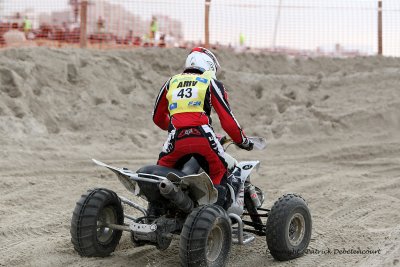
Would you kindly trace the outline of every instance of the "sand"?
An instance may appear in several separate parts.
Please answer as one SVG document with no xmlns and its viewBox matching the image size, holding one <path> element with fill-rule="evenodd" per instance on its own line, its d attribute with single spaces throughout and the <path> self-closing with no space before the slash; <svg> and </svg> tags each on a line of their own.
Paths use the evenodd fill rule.
<svg viewBox="0 0 400 267">
<path fill-rule="evenodd" d="M 270 144 L 266 150 L 248 152 L 230 148 L 229 152 L 239 160 L 261 160 L 259 173 L 253 176 L 253 183 L 265 190 L 267 198 L 264 207 L 269 208 L 279 196 L 289 192 L 299 193 L 307 200 L 313 217 L 313 231 L 309 254 L 289 262 L 276 262 L 267 250 L 265 237 L 257 237 L 255 242 L 247 246 L 233 246 L 229 266 L 400 266 L 400 59 L 377 57 L 341 59 L 319 58 L 291 58 L 284 56 L 248 54 L 235 54 L 225 51 L 216 51 L 224 70 L 219 76 L 226 86 L 234 113 L 248 135 L 265 136 Z M 151 111 L 160 87 L 168 77 L 180 71 L 187 51 L 179 49 L 138 49 L 130 51 L 88 51 L 76 49 L 59 50 L 42 48 L 0 50 L 0 266 L 179 266 L 178 240 L 174 240 L 170 248 L 161 252 L 151 246 L 135 248 L 130 243 L 129 235 L 124 233 L 120 244 L 109 258 L 82 258 L 73 249 L 69 235 L 70 223 L 75 203 L 88 188 L 107 187 L 126 197 L 131 197 L 112 173 L 93 164 L 90 159 L 95 158 L 110 164 L 135 170 L 143 165 L 154 163 L 167 135 L 151 122 Z M 222 132 L 216 114 L 213 122 L 217 132 Z M 356 254 L 367 250 L 377 252 L 370 254 Z M 143 200 L 132 198 L 143 204 Z"/>
</svg>

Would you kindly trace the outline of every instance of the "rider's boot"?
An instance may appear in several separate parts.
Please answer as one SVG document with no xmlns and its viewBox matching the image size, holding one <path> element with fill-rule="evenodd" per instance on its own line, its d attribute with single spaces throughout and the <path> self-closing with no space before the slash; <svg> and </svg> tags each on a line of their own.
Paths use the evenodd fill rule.
<svg viewBox="0 0 400 267">
<path fill-rule="evenodd" d="M 227 188 L 225 186 L 221 185 L 215 185 L 216 188 L 218 192 L 218 196 L 217 200 L 215 204 L 220 206 L 224 208 L 225 210 L 226 206 L 226 202 Z"/>
<path fill-rule="evenodd" d="M 228 178 L 228 182 L 232 187 L 234 191 L 235 196 L 237 195 L 240 189 L 241 185 L 241 180 L 234 175 L 232 173 Z"/>
</svg>

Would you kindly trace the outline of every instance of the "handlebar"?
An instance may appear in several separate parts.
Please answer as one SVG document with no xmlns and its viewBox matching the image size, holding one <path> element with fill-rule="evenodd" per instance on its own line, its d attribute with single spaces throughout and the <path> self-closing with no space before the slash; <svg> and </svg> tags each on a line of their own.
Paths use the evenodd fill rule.
<svg viewBox="0 0 400 267">
<path fill-rule="evenodd" d="M 267 144 L 266 139 L 262 137 L 246 137 L 254 144 L 254 148 L 255 148 L 258 150 L 262 150 L 266 148 Z M 227 147 L 232 144 L 235 144 L 233 140 L 230 138 L 226 136 L 222 136 L 220 139 L 220 142 L 222 146 L 226 145 L 225 149 L 225 151 Z"/>
</svg>

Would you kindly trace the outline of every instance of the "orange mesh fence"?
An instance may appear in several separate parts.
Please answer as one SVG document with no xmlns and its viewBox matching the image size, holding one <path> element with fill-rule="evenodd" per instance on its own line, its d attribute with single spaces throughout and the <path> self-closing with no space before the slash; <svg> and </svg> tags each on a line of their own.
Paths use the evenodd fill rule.
<svg viewBox="0 0 400 267">
<path fill-rule="evenodd" d="M 212 47 L 228 47 L 240 51 L 251 49 L 299 55 L 323 55 L 336 56 L 373 55 L 382 50 L 384 55 L 393 56 L 400 56 L 400 35 L 396 33 L 400 25 L 400 1 L 396 0 L 249 0 L 191 0 L 187 1 L 175 0 L 88 0 L 85 13 L 84 0 L 43 0 L 39 1 L 25 0 L 0 0 L 0 43 L 4 48 L 15 44 L 6 40 L 6 32 L 13 31 L 12 40 L 24 37 L 14 31 L 18 31 L 24 34 L 26 41 L 17 45 L 42 45 L 59 47 L 72 46 L 81 47 L 82 38 L 87 38 L 87 47 L 104 48 L 129 48 L 142 46 L 179 47 L 190 47 L 194 45 L 206 45 L 205 16 L 207 2 L 209 2 L 209 42 Z M 84 23 L 86 21 L 86 36 L 82 34 Z"/>
</svg>

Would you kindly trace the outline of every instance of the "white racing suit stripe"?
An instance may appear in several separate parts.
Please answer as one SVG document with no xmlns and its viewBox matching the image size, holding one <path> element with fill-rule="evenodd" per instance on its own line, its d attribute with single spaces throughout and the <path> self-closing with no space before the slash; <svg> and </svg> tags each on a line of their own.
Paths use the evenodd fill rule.
<svg viewBox="0 0 400 267">
<path fill-rule="evenodd" d="M 162 152 L 165 153 L 171 153 L 169 152 L 173 151 L 174 145 L 174 139 L 176 131 L 176 129 L 173 129 L 172 131 L 168 133 L 168 137 L 166 141 L 163 146 Z"/>
<path fill-rule="evenodd" d="M 201 125 L 202 128 L 206 134 L 206 136 L 208 139 L 210 143 L 213 150 L 222 158 L 224 158 L 224 155 L 225 153 L 223 148 L 219 141 L 214 132 L 209 125 Z"/>
</svg>

